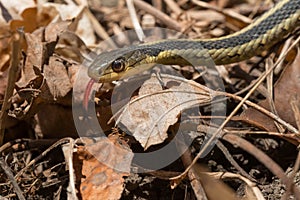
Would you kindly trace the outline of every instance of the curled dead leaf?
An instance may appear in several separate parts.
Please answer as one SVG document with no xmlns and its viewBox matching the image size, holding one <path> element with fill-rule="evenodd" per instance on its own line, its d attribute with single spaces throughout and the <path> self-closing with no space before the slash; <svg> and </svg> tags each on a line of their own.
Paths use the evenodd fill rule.
<svg viewBox="0 0 300 200">
<path fill-rule="evenodd" d="M 146 149 L 153 145 L 162 143 L 168 137 L 167 132 L 169 127 L 177 122 L 178 118 L 183 110 L 190 108 L 196 105 L 206 104 L 212 101 L 212 91 L 205 87 L 195 83 L 191 84 L 192 81 L 185 81 L 181 82 L 171 77 L 161 79 L 165 85 L 172 83 L 170 88 L 164 90 L 159 81 L 156 77 L 153 77 L 144 83 L 140 89 L 138 96 L 129 103 L 124 109 L 117 120 L 119 122 L 132 132 L 135 139 L 139 141 L 144 148 Z M 175 82 L 176 84 L 172 86 Z"/>
</svg>

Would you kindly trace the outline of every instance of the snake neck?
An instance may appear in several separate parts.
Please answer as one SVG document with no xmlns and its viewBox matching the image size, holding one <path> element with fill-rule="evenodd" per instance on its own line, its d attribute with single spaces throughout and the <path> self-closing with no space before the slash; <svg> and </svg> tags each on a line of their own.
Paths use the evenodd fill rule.
<svg viewBox="0 0 300 200">
<path fill-rule="evenodd" d="M 164 40 L 148 44 L 142 45 L 144 53 L 148 55 L 146 62 L 154 62 L 164 64 L 177 64 L 181 65 L 190 64 L 185 60 L 190 58 L 199 59 L 207 58 L 208 55 L 217 64 L 227 64 L 241 61 L 257 55 L 273 46 L 294 31 L 300 24 L 300 0 L 283 0 L 253 23 L 247 27 L 233 34 L 215 39 L 197 40 L 180 39 L 170 40 Z"/>
</svg>

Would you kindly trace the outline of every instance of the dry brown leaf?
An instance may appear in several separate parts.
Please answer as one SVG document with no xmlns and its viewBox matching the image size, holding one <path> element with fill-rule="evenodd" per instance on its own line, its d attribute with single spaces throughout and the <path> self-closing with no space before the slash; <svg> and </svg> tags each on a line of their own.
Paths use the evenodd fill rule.
<svg viewBox="0 0 300 200">
<path fill-rule="evenodd" d="M 53 7 L 58 11 L 59 15 L 63 21 L 68 20 L 70 20 L 77 17 L 80 12 L 84 9 L 84 6 L 82 5 L 79 6 L 75 4 L 68 4 L 50 3 L 45 3 L 43 6 L 48 9 L 52 7 Z"/>
<path fill-rule="evenodd" d="M 12 35 L 10 31 L 8 26 L 6 25 L 0 25 L 1 26 L 0 33 L 0 71 L 4 71 L 8 68 L 9 64 L 11 47 L 11 41 Z"/>
<path fill-rule="evenodd" d="M 47 3 L 43 3 L 37 6 L 35 2 L 31 1 L 25 2 L 21 1 L 17 4 L 13 1 L 9 1 L 5 0 L 3 3 L 6 8 L 11 15 L 12 19 L 10 23 L 11 30 L 15 30 L 21 27 L 24 27 L 25 32 L 32 32 L 39 27 L 48 25 L 51 22 L 56 22 L 60 19 L 64 21 L 76 19 L 76 32 L 77 36 L 81 38 L 86 44 L 90 45 L 94 45 L 96 41 L 96 38 L 94 34 L 94 30 L 91 22 L 88 16 L 85 11 L 85 7 L 83 4 L 79 5 L 73 4 Z M 1 20 L 4 22 L 0 22 L 5 24 L 5 20 Z"/>
<path fill-rule="evenodd" d="M 162 143 L 168 136 L 167 131 L 169 127 L 177 122 L 179 116 L 183 110 L 191 107 L 197 104 L 203 104 L 211 101 L 211 95 L 209 89 L 202 86 L 197 87 L 186 82 L 177 82 L 178 86 L 174 86 L 164 90 L 156 77 L 153 77 L 144 83 L 140 89 L 138 97 L 130 102 L 128 106 L 127 105 L 117 121 L 120 121 L 128 130 L 132 132 L 136 140 L 138 140 L 145 149 L 153 145 Z M 167 79 L 163 78 L 164 83 L 174 83 L 174 79 Z"/>
<path fill-rule="evenodd" d="M 2 4 L 12 17 L 12 19 L 17 19 L 21 20 L 22 19 L 21 15 L 25 9 L 30 8 L 32 8 L 36 6 L 36 4 L 34 0 L 20 0 L 16 1 L 6 0 L 1 0 L 1 2 Z"/>
<path fill-rule="evenodd" d="M 74 30 L 75 33 L 76 31 L 76 36 L 81 38 L 87 45 L 95 45 L 96 39 L 94 32 L 94 28 L 90 19 L 85 11 L 85 7 L 86 6 L 73 4 L 73 5 L 69 4 L 67 5 L 63 4 L 51 3 L 47 3 L 42 6 L 45 8 L 45 12 L 48 9 L 55 9 L 58 14 L 63 21 L 71 20 L 75 19 L 76 26 Z"/>
<path fill-rule="evenodd" d="M 274 90 L 274 102 L 277 112 L 282 119 L 291 124 L 295 126 L 296 125 L 292 109 L 290 105 L 290 102 L 294 96 L 300 94 L 300 81 L 299 77 L 300 71 L 299 64 L 300 66 L 300 53 L 298 52 L 297 56 L 292 64 L 286 67 L 286 68 L 277 82 L 276 82 Z M 253 108 L 249 108 L 243 112 L 240 117 L 241 120 L 271 132 L 277 132 L 277 129 L 275 125 L 273 120 L 260 112 Z M 270 110 L 268 100 L 264 100 L 259 103 L 260 107 L 261 106 L 269 110 Z"/>
<path fill-rule="evenodd" d="M 53 57 L 52 56 L 49 60 L 49 65 L 45 65 L 44 70 L 44 77 L 50 93 L 53 97 L 54 101 L 65 96 L 69 92 L 71 91 L 72 87 L 69 77 L 69 76 L 65 67 L 62 62 Z"/>
<path fill-rule="evenodd" d="M 67 32 L 68 27 L 71 22 L 64 22 L 52 23 L 43 29 L 39 29 L 32 33 L 27 33 L 25 34 L 27 45 L 26 57 L 25 64 L 22 68 L 21 76 L 17 83 L 16 82 L 18 93 L 22 99 L 23 103 L 18 103 L 18 109 L 15 109 L 14 115 L 18 118 L 30 117 L 38 113 L 37 118 L 40 124 L 42 133 L 45 138 L 58 138 L 66 136 L 77 136 L 72 117 L 72 112 L 71 108 L 63 107 L 59 105 L 44 105 L 41 108 L 41 103 L 58 103 L 67 106 L 71 106 L 72 102 L 70 92 L 72 89 L 72 80 L 76 74 L 78 67 L 73 65 L 72 59 L 66 65 L 66 60 L 55 54 L 55 51 L 58 39 L 63 33 Z M 50 121 L 49 118 L 49 113 L 53 114 Z M 68 57 L 67 53 L 64 57 Z"/>
<path fill-rule="evenodd" d="M 97 40 L 94 31 L 95 33 L 95 28 L 90 19 L 87 13 L 85 12 L 83 12 L 80 17 L 80 19 L 76 27 L 76 31 L 75 31 L 77 36 L 81 38 L 87 46 L 91 46 L 89 45 L 95 46 L 95 44 Z"/>
<path fill-rule="evenodd" d="M 86 177 L 81 179 L 80 190 L 82 199 L 87 199 L 91 200 L 95 199 L 120 199 L 122 192 L 124 188 L 124 181 L 123 176 L 129 176 L 130 167 L 133 156 L 133 154 L 126 144 L 116 135 L 112 135 L 107 138 L 101 138 L 97 141 L 93 143 L 85 145 L 85 148 L 78 148 L 78 154 L 81 158 L 85 158 L 82 161 L 82 175 Z"/>
<path fill-rule="evenodd" d="M 37 10 L 37 8 L 35 7 L 31 8 L 28 8 L 23 11 L 21 15 L 22 16 L 22 20 L 12 20 L 10 24 L 11 28 L 12 31 L 16 30 L 21 27 L 23 27 L 25 32 L 32 32 L 37 29 L 38 25 Z"/>
<path fill-rule="evenodd" d="M 46 29 L 39 29 L 32 33 L 26 33 L 25 36 L 27 44 L 26 59 L 25 65 L 22 69 L 22 74 L 20 79 L 17 83 L 18 88 L 23 88 L 27 87 L 30 83 L 40 77 L 43 71 L 44 65 L 48 62 L 54 51 L 58 36 L 61 32 L 65 31 L 69 22 L 61 22 L 59 23 L 49 25 Z M 45 36 L 46 41 L 42 41 L 44 36 Z"/>
<path fill-rule="evenodd" d="M 57 41 L 58 37 L 63 33 L 67 31 L 69 26 L 70 26 L 71 22 L 72 21 L 60 21 L 62 22 L 53 23 L 49 24 L 46 28 L 45 26 L 45 41 L 48 42 L 53 42 Z"/>
<path fill-rule="evenodd" d="M 17 83 L 15 84 L 20 88 L 24 88 L 32 81 L 36 79 L 37 79 L 40 74 L 37 74 L 34 68 L 40 71 L 41 72 L 42 71 L 43 57 L 43 45 L 39 36 L 37 32 L 32 34 L 25 34 L 25 38 L 28 46 L 26 54 L 26 60 L 25 65 L 22 69 L 22 72 L 21 77 Z"/>
<path fill-rule="evenodd" d="M 59 35 L 59 40 L 56 46 L 55 52 L 67 59 L 75 61 L 79 63 L 82 63 L 87 56 L 90 52 L 90 51 L 85 44 L 77 35 L 72 32 L 68 31 L 65 31 Z"/>
</svg>

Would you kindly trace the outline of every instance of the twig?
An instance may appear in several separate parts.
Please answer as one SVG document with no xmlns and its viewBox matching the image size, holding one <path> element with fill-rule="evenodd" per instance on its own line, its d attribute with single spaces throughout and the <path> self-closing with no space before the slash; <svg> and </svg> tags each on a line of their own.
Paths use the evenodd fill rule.
<svg viewBox="0 0 300 200">
<path fill-rule="evenodd" d="M 114 42 L 109 36 L 108 34 L 92 13 L 91 13 L 89 9 L 88 10 L 86 7 L 85 12 L 92 23 L 94 28 L 97 35 L 102 38 L 102 39 L 107 41 L 111 48 L 117 48 L 116 44 Z"/>
<path fill-rule="evenodd" d="M 214 6 L 203 1 L 196 0 L 192 0 L 193 3 L 204 8 L 205 8 L 216 11 L 217 12 L 221 13 L 234 19 L 236 19 L 243 22 L 243 23 L 250 24 L 252 23 L 252 20 L 247 17 L 244 16 L 236 12 L 226 10 L 218 8 L 219 7 Z"/>
<path fill-rule="evenodd" d="M 191 185 L 193 190 L 196 197 L 196 199 L 207 200 L 208 200 L 208 198 L 204 189 L 201 183 L 198 179 L 196 170 L 193 167 L 190 172 L 189 171 L 188 175 L 190 182 Z"/>
<path fill-rule="evenodd" d="M 24 138 L 20 138 L 22 139 L 15 139 L 17 140 L 10 141 L 4 144 L 0 147 L 0 155 L 7 151 L 11 152 L 11 150 L 15 151 L 19 150 L 39 148 L 40 149 L 46 147 L 44 146 L 49 146 L 53 144 L 56 140 L 54 139 L 42 139 L 36 140 Z M 12 149 L 9 149 L 8 151 L 8 147 Z"/>
<path fill-rule="evenodd" d="M 293 96 L 295 97 L 292 97 L 290 104 L 294 114 L 294 116 L 298 129 L 300 129 L 300 113 L 299 104 L 300 106 L 299 101 L 299 97 L 297 96 Z"/>
<path fill-rule="evenodd" d="M 71 138 L 67 144 L 63 146 L 64 150 L 63 152 L 64 152 L 65 157 L 68 168 L 69 174 L 69 181 L 68 192 L 70 192 L 69 200 L 70 199 L 76 200 L 78 199 L 76 193 L 75 180 L 73 162 L 74 143 L 74 142 L 73 138 L 72 140 Z"/>
<path fill-rule="evenodd" d="M 111 118 L 108 122 L 108 124 L 112 122 L 112 120 L 119 116 L 115 123 L 118 124 L 120 121 L 122 117 L 122 113 L 126 112 L 126 111 L 129 107 L 130 106 L 136 102 L 148 97 L 165 93 L 171 93 L 175 92 L 182 93 L 190 93 L 202 96 L 206 96 L 207 98 L 219 96 L 223 96 L 227 97 L 232 98 L 239 101 L 243 101 L 243 98 L 229 93 L 214 91 L 204 86 L 192 81 L 179 77 L 167 75 L 162 75 L 163 78 L 167 78 L 189 84 L 199 89 L 199 91 L 192 91 L 172 90 L 164 90 L 153 93 L 145 94 L 138 97 L 132 100 L 127 104 L 118 110 Z M 285 127 L 290 131 L 294 133 L 298 133 L 298 130 L 290 124 L 281 119 L 281 118 L 273 113 L 262 107 L 248 100 L 245 100 L 245 104 L 254 108 L 271 118 L 279 123 Z M 199 102 L 199 101 L 198 97 L 197 99 L 188 99 L 187 101 L 181 102 L 180 101 L 181 104 L 188 103 L 194 101 L 195 103 Z M 176 105 L 176 106 L 169 109 L 168 111 L 171 111 L 172 109 L 182 105 Z M 225 100 L 225 98 L 224 98 L 220 100 Z M 198 92 L 200 91 L 204 91 L 202 92 Z"/>
<path fill-rule="evenodd" d="M 16 181 L 12 172 L 11 171 L 10 167 L 7 164 L 1 156 L 0 161 L 0 165 L 2 169 L 3 169 L 9 180 L 12 184 L 15 192 L 16 192 L 17 195 L 20 200 L 25 200 L 25 198 L 22 191 Z"/>
<path fill-rule="evenodd" d="M 281 61 L 284 57 L 284 56 L 280 59 L 278 59 L 276 63 L 258 79 L 258 81 L 255 85 L 246 95 L 235 108 L 217 130 L 218 131 L 214 132 L 207 142 L 205 143 L 203 147 L 196 156 L 193 161 L 191 165 L 179 176 L 174 177 L 169 180 L 173 180 L 173 186 L 171 187 L 176 187 L 178 184 L 186 175 L 191 168 L 197 161 L 202 155 L 210 146 L 220 135 L 221 131 L 230 120 L 237 112 L 247 100 L 256 89 L 265 79 L 268 75 Z M 299 36 L 290 47 L 287 51 L 285 55 L 295 46 L 297 45 L 300 40 Z"/>
<path fill-rule="evenodd" d="M 256 109 L 262 113 L 268 116 L 285 127 L 290 131 L 294 133 L 298 133 L 298 130 L 290 124 L 287 122 L 286 122 L 283 120 L 277 115 L 258 105 L 248 100 L 247 100 L 242 103 L 244 103 Z M 243 101 L 245 97 L 244 98 L 234 95 L 235 94 L 226 93 L 225 95 L 234 99 L 239 100 L 242 102 Z"/>
<path fill-rule="evenodd" d="M 164 2 L 168 5 L 168 9 L 169 7 L 176 15 L 180 15 L 182 13 L 182 9 L 178 6 L 178 4 L 173 1 L 175 0 L 164 0 Z"/>
<path fill-rule="evenodd" d="M 300 165 L 300 157 L 299 146 L 298 148 L 298 152 L 296 160 L 292 171 L 290 175 L 289 173 L 289 176 L 290 180 L 291 180 L 289 185 L 286 185 L 286 191 L 287 191 L 283 199 L 288 199 L 288 195 L 289 197 L 292 192 L 293 186 L 294 184 L 292 180 L 293 180 L 296 175 L 297 171 L 298 172 Z"/>
<path fill-rule="evenodd" d="M 4 136 L 5 130 L 5 125 L 8 115 L 8 111 L 10 107 L 11 103 L 10 98 L 12 97 L 17 77 L 19 63 L 20 61 L 20 52 L 21 44 L 23 36 L 23 30 L 19 29 L 18 32 L 13 35 L 12 50 L 12 55 L 11 62 L 8 74 L 8 78 L 6 91 L 4 96 L 4 100 L 2 106 L 0 116 L 0 147 L 3 143 Z"/>
<path fill-rule="evenodd" d="M 181 31 L 181 25 L 175 20 L 169 17 L 169 16 L 145 2 L 140 0 L 134 0 L 134 4 L 141 9 L 145 11 L 154 16 L 167 26 L 170 28 L 174 29 L 177 31 Z"/>
<path fill-rule="evenodd" d="M 7 148 L 11 147 L 16 144 L 21 143 L 26 143 L 31 139 L 27 139 L 23 138 L 25 139 L 17 139 L 13 141 L 10 141 L 6 143 L 1 146 L 0 147 L 0 154 L 2 154 L 4 150 L 9 149 Z"/>
<path fill-rule="evenodd" d="M 226 147 L 219 141 L 218 140 L 216 144 L 217 146 L 222 152 L 233 167 L 234 167 L 239 171 L 241 175 L 249 179 L 250 180 L 255 181 L 254 178 L 253 178 L 241 167 L 239 165 L 234 159 Z"/>
<path fill-rule="evenodd" d="M 152 3 L 155 8 L 159 10 L 162 10 L 163 4 L 162 6 L 162 1 L 160 0 L 152 0 Z"/>
<path fill-rule="evenodd" d="M 221 178 L 219 179 L 233 178 L 237 178 L 243 181 L 250 187 L 257 198 L 258 199 L 263 200 L 265 199 L 259 188 L 257 187 L 255 183 L 239 174 L 235 174 L 230 172 L 209 172 L 211 173 L 206 173 L 211 176 Z"/>
<path fill-rule="evenodd" d="M 278 164 L 274 162 L 271 158 L 264 153 L 264 152 L 257 148 L 249 142 L 242 138 L 238 136 L 230 134 L 224 134 L 223 139 L 232 144 L 238 146 L 242 149 L 246 151 L 250 154 L 251 154 L 262 163 L 275 175 L 279 178 L 280 178 L 283 183 L 287 186 L 288 186 L 292 185 L 293 191 L 296 198 L 296 199 L 300 199 L 300 193 L 296 186 L 293 184 L 292 179 L 288 178 L 285 174 L 284 172 Z"/>
<path fill-rule="evenodd" d="M 292 38 L 289 38 L 285 43 L 280 54 L 278 58 L 279 60 L 280 58 L 281 62 L 279 62 L 274 70 L 274 74 L 278 74 L 280 70 L 282 70 L 283 59 L 286 55 L 286 53 L 288 49 L 292 42 Z M 251 82 L 250 85 L 249 85 L 241 90 L 235 93 L 237 95 L 239 95 L 251 89 L 257 82 L 257 80 L 255 80 Z M 267 95 L 263 93 L 258 90 L 260 93 L 266 97 Z M 262 87 L 263 87 L 263 85 L 259 86 Z M 265 73 L 264 71 L 263 74 Z"/>
<path fill-rule="evenodd" d="M 298 105 L 299 99 L 297 97 L 293 97 L 290 103 L 293 111 L 294 111 L 294 114 L 296 122 L 298 129 L 300 128 L 300 113 Z M 292 179 L 294 178 L 296 174 L 299 170 L 300 166 L 300 156 L 299 145 L 298 148 L 298 152 L 296 160 L 292 171 L 290 175 L 288 176 Z M 286 194 L 286 198 L 291 191 L 293 184 L 291 180 L 291 184 L 286 186 L 287 196 Z M 286 199 L 288 199 L 287 197 Z"/>
<path fill-rule="evenodd" d="M 71 138 L 64 138 L 62 139 L 61 139 L 52 145 L 43 152 L 38 156 L 34 159 L 29 162 L 25 167 L 18 172 L 15 176 L 16 179 L 21 176 L 24 172 L 25 171 L 31 166 L 42 158 L 47 154 L 53 149 L 63 144 L 74 140 Z"/>
<path fill-rule="evenodd" d="M 195 168 L 193 168 L 189 171 L 188 175 L 192 188 L 197 199 L 206 200 L 208 200 L 207 196 L 203 187 L 200 181 L 198 175 L 197 177 L 197 172 Z M 181 139 L 176 139 L 176 146 L 179 152 L 183 152 L 181 156 L 181 159 L 185 167 L 189 166 L 192 161 L 192 157 L 191 153 L 189 149 L 184 142 L 184 140 L 180 134 Z"/>
<path fill-rule="evenodd" d="M 282 50 L 279 56 L 280 59 L 283 55 L 284 57 L 284 51 L 285 53 L 291 44 L 292 42 L 292 37 L 288 39 L 287 40 L 284 44 L 282 48 Z M 282 70 L 284 66 L 283 63 L 284 65 L 283 59 L 274 70 L 274 74 L 276 75 Z M 298 51 L 299 53 L 299 48 Z"/>
<path fill-rule="evenodd" d="M 274 94 L 273 79 L 274 71 L 273 71 L 267 76 L 266 80 L 267 84 L 267 88 L 268 94 L 267 100 L 270 107 L 270 111 L 276 115 L 279 116 L 277 111 L 273 100 L 274 98 Z M 271 58 L 267 58 L 266 63 L 266 71 L 274 65 L 274 64 Z M 279 124 L 275 121 L 274 123 L 276 127 L 279 132 L 284 132 L 284 128 Z"/>
<path fill-rule="evenodd" d="M 145 37 L 144 33 L 138 19 L 135 8 L 133 4 L 133 0 L 126 0 L 127 8 L 128 8 L 131 19 L 136 33 L 139 39 L 139 41 L 144 41 Z"/>
</svg>

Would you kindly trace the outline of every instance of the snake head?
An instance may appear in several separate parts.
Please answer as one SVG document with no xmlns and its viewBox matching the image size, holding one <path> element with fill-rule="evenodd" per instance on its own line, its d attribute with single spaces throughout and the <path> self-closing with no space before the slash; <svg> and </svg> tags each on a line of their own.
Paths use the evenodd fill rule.
<svg viewBox="0 0 300 200">
<path fill-rule="evenodd" d="M 144 53 L 135 46 L 131 46 L 133 47 L 117 49 L 109 52 L 104 52 L 98 55 L 95 59 L 90 66 L 88 70 L 88 75 L 96 81 L 101 82 L 109 82 L 137 74 L 141 71 L 138 66 L 142 64 L 146 57 Z M 145 70 L 145 68 L 142 69 Z"/>
</svg>

